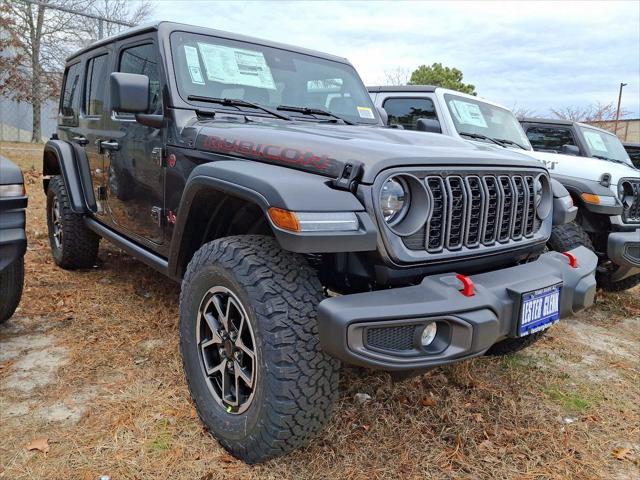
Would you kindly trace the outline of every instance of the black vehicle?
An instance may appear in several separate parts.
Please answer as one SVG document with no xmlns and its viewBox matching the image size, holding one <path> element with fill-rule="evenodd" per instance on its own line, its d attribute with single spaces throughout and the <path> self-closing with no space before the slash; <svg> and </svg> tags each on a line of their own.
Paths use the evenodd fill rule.
<svg viewBox="0 0 640 480">
<path fill-rule="evenodd" d="M 5 322 L 13 315 L 21 299 L 24 279 L 24 256 L 27 244 L 25 229 L 25 211 L 28 203 L 22 173 L 19 167 L 4 157 L 0 156 L 0 323 Z"/>
<path fill-rule="evenodd" d="M 304 444 L 325 426 L 336 399 L 340 361 L 399 373 L 416 372 L 486 353 L 508 353 L 530 344 L 561 317 L 593 304 L 596 255 L 582 247 L 566 253 L 543 253 L 554 219 L 564 212 L 551 212 L 554 201 L 547 172 L 541 164 L 514 153 L 493 151 L 437 135 L 421 135 L 385 127 L 354 68 L 344 58 L 204 28 L 164 22 L 127 31 L 72 55 L 66 64 L 57 136 L 46 144 L 43 163 L 51 245 L 55 262 L 66 269 L 93 266 L 101 237 L 107 239 L 180 284 L 180 342 L 187 382 L 202 421 L 226 449 L 246 462 L 261 462 Z"/>
<path fill-rule="evenodd" d="M 632 162 L 635 167 L 640 169 L 640 143 L 622 143 L 628 155 Z"/>
</svg>

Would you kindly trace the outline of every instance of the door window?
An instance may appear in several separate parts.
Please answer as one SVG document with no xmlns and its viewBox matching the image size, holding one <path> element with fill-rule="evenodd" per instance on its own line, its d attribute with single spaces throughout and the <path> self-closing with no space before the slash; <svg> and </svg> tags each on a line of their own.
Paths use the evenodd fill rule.
<svg viewBox="0 0 640 480">
<path fill-rule="evenodd" d="M 77 92 L 80 84 L 80 74 L 81 72 L 80 63 L 77 63 L 67 68 L 64 79 L 64 85 L 61 98 L 60 109 L 60 113 L 62 117 L 68 117 L 72 122 L 62 122 L 68 124 L 74 122 L 77 117 L 78 111 L 78 96 Z"/>
<path fill-rule="evenodd" d="M 104 104 L 108 72 L 107 71 L 107 62 L 108 56 L 105 54 L 89 60 L 87 67 L 84 108 L 86 115 L 93 116 L 100 116 L 104 109 Z"/>
<path fill-rule="evenodd" d="M 565 127 L 545 126 L 532 126 L 527 128 L 527 136 L 534 150 L 543 151 L 549 151 L 556 152 L 560 151 L 563 145 L 572 145 L 577 146 L 572 133 L 570 129 Z"/>
<path fill-rule="evenodd" d="M 146 44 L 128 48 L 123 50 L 120 59 L 119 72 L 130 73 L 145 75 L 149 78 L 149 113 L 161 113 L 160 84 L 156 50 L 154 44 Z"/>
<path fill-rule="evenodd" d="M 437 115 L 435 110 L 435 106 L 432 100 L 427 98 L 387 98 L 383 104 L 383 107 L 387 113 L 389 118 L 389 124 L 401 124 L 405 129 L 412 130 L 416 130 L 416 123 L 419 118 L 433 119 L 437 119 Z"/>
</svg>

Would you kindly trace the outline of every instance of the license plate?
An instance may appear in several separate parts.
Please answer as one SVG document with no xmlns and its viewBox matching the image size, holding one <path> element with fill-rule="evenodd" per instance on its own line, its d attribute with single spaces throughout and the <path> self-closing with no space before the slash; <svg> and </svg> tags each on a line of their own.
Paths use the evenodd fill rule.
<svg viewBox="0 0 640 480">
<path fill-rule="evenodd" d="M 519 336 L 523 336 L 543 330 L 549 327 L 559 321 L 559 314 L 561 285 L 555 285 L 522 294 L 518 334 Z"/>
</svg>

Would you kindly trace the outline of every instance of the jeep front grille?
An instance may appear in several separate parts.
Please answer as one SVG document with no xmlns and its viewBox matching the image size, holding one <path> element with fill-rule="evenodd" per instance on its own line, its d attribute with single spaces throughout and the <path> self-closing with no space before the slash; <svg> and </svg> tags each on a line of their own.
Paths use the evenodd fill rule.
<svg viewBox="0 0 640 480">
<path fill-rule="evenodd" d="M 430 253 L 460 250 L 464 247 L 471 249 L 495 244 L 532 238 L 539 228 L 541 223 L 535 212 L 534 187 L 535 174 L 505 173 L 496 175 L 488 174 L 472 174 L 428 175 L 423 179 L 432 200 L 431 214 L 424 226 L 412 235 L 402 238 L 404 245 L 411 250 L 425 250 Z"/>
<path fill-rule="evenodd" d="M 630 184 L 633 191 L 633 201 L 631 205 L 624 205 L 622 216 L 623 223 L 640 223 L 640 179 L 624 179 L 620 181 L 628 182 Z"/>
</svg>

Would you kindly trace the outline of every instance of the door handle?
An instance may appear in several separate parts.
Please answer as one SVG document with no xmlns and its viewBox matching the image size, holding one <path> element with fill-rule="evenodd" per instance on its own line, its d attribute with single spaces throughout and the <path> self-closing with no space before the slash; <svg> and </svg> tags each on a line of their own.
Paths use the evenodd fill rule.
<svg viewBox="0 0 640 480">
<path fill-rule="evenodd" d="M 101 150 L 115 151 L 119 151 L 119 146 L 118 142 L 112 141 L 108 141 L 104 140 L 106 141 L 100 141 L 99 144 Z"/>
<path fill-rule="evenodd" d="M 73 142 L 81 146 L 84 146 L 88 144 L 90 142 L 83 136 L 76 136 L 72 138 L 72 140 Z"/>
</svg>

